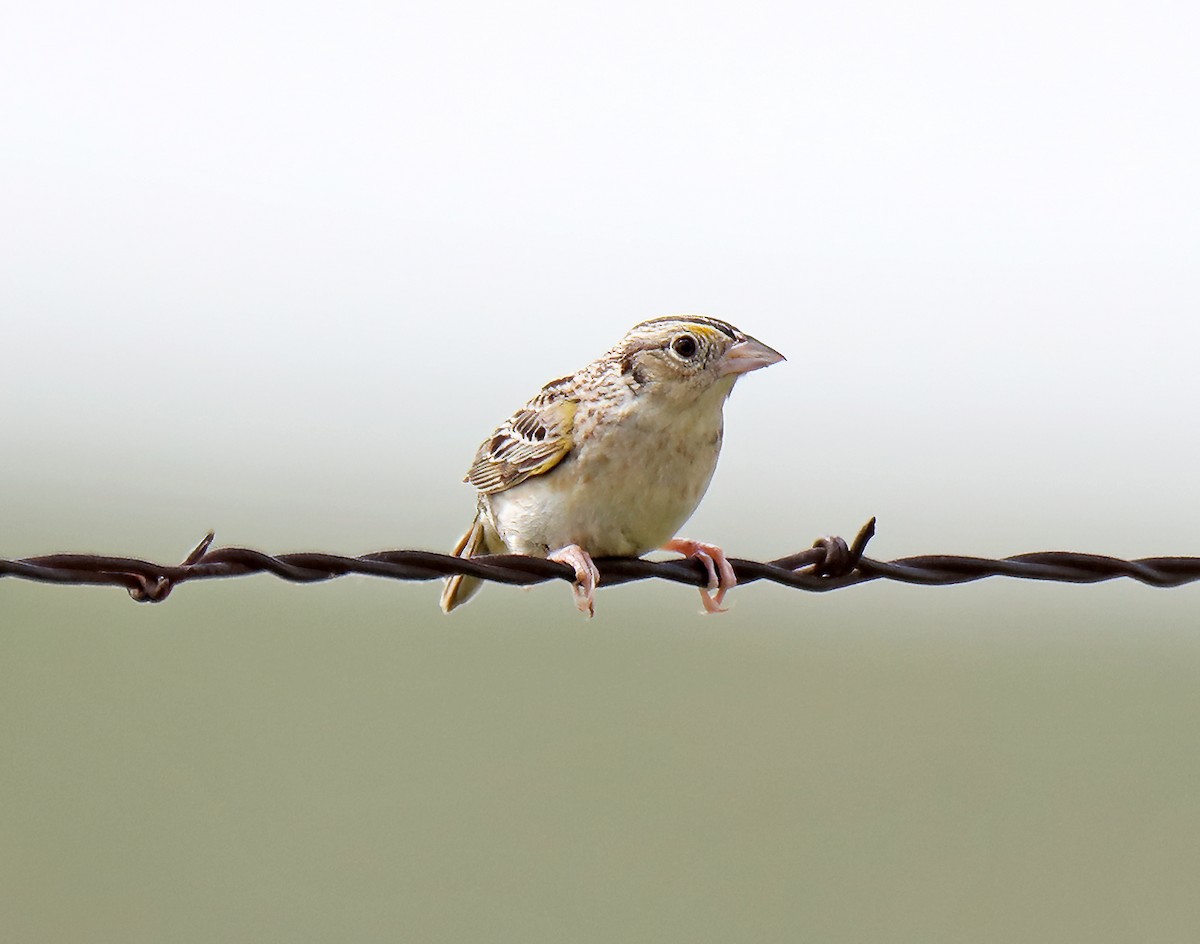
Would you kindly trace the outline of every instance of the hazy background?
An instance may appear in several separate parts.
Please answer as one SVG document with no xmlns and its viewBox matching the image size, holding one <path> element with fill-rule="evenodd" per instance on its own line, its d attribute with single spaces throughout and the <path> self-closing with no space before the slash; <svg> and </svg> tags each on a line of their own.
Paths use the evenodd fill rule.
<svg viewBox="0 0 1200 944">
<path fill-rule="evenodd" d="M 492 4 L 50 3 L 7 9 L 0 30 L 0 557 L 73 550 L 178 559 L 204 534 L 273 551 L 449 547 L 471 517 L 472 494 L 460 480 L 478 442 L 543 382 L 584 365 L 647 316 L 698 311 L 729 320 L 787 354 L 789 362 L 745 380 L 729 403 L 725 455 L 706 501 L 684 531 L 743 556 L 777 556 L 880 516 L 873 556 L 1077 549 L 1121 555 L 1197 554 L 1196 366 L 1200 316 L 1200 14 L 1188 3 Z M 694 590 L 655 584 L 601 591 L 595 621 L 580 619 L 564 586 L 490 589 L 451 619 L 436 611 L 437 586 L 353 580 L 300 588 L 265 578 L 184 586 L 162 607 L 135 606 L 121 591 L 0 583 L 0 932 L 11 941 L 1187 941 L 1200 935 L 1200 588 L 1053 587 L 1005 581 L 942 589 L 874 585 L 818 597 L 758 585 L 735 592 L 732 614 L 701 618 Z"/>
</svg>

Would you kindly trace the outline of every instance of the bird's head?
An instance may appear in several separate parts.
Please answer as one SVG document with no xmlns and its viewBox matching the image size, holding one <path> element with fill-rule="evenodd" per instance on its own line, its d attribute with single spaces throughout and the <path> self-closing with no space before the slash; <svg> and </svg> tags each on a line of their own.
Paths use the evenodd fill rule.
<svg viewBox="0 0 1200 944">
<path fill-rule="evenodd" d="M 725 322 L 702 316 L 669 316 L 646 321 L 634 327 L 612 352 L 619 358 L 622 373 L 640 387 L 658 384 L 684 396 L 697 396 L 711 389 L 723 389 L 726 394 L 740 375 L 784 360 L 783 355 Z"/>
</svg>

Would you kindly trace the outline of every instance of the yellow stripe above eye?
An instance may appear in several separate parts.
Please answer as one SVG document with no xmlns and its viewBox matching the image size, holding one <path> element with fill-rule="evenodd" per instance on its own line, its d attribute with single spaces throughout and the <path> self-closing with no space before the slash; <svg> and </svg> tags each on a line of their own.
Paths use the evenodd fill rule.
<svg viewBox="0 0 1200 944">
<path fill-rule="evenodd" d="M 641 329 L 656 329 L 667 326 L 698 330 L 705 329 L 713 330 L 731 340 L 736 340 L 737 330 L 727 323 L 707 316 L 694 314 L 692 315 L 672 315 L 648 320 L 636 326 L 629 334 L 635 334 Z"/>
<path fill-rule="evenodd" d="M 708 325 L 696 322 L 685 322 L 680 323 L 680 327 L 710 342 L 714 342 L 722 340 L 728 340 L 724 334 L 718 330 Z"/>
</svg>

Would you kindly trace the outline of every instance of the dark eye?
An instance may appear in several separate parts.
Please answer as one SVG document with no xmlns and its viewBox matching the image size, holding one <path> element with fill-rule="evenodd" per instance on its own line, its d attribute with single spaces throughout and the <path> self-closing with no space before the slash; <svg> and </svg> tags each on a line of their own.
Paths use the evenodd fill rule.
<svg viewBox="0 0 1200 944">
<path fill-rule="evenodd" d="M 697 353 L 697 343 L 695 338 L 688 334 L 682 334 L 673 340 L 672 344 L 672 348 L 676 354 L 685 359 L 690 359 Z"/>
</svg>

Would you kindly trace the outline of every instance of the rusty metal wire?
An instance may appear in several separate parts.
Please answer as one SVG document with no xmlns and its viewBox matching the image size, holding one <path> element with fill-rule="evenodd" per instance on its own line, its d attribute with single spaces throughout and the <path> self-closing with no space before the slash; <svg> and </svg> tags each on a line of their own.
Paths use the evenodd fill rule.
<svg viewBox="0 0 1200 944">
<path fill-rule="evenodd" d="M 462 573 L 495 582 L 526 586 L 554 579 L 573 580 L 573 570 L 564 564 L 520 555 L 496 555 L 467 559 L 421 550 L 390 550 L 352 557 L 321 553 L 292 553 L 275 556 L 247 548 L 211 548 L 214 535 L 210 532 L 180 565 L 163 565 L 138 559 L 88 554 L 58 554 L 14 560 L 0 560 L 0 575 L 44 583 L 121 586 L 138 602 L 161 602 L 175 586 L 188 581 L 267 573 L 292 582 L 318 582 L 354 573 L 403 580 L 431 580 Z M 876 528 L 873 517 L 850 544 L 840 537 L 820 537 L 810 549 L 767 562 L 730 558 L 740 585 L 763 579 L 795 589 L 822 592 L 882 579 L 925 586 L 958 584 L 995 576 L 1073 583 L 1094 583 L 1125 577 L 1156 587 L 1173 587 L 1200 580 L 1200 557 L 1161 557 L 1130 560 L 1073 552 L 1038 552 L 997 559 L 929 554 L 881 563 L 862 555 Z M 652 561 L 628 558 L 597 558 L 603 587 L 652 578 L 699 586 L 706 582 L 705 568 L 696 560 Z"/>
</svg>

